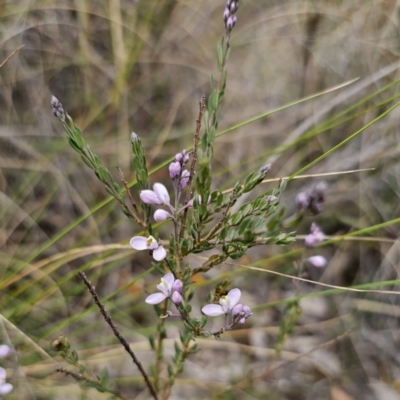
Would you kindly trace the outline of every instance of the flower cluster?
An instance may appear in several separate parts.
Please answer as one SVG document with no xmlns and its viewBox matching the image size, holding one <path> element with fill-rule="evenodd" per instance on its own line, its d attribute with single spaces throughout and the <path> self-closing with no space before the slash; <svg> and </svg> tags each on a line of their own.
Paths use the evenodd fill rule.
<svg viewBox="0 0 400 400">
<path fill-rule="evenodd" d="M 227 295 L 223 296 L 219 299 L 219 304 L 209 304 L 203 307 L 202 311 L 205 315 L 213 317 L 225 314 L 227 317 L 231 311 L 232 313 L 232 323 L 225 328 L 231 327 L 237 323 L 243 324 L 247 318 L 251 317 L 253 314 L 250 308 L 239 303 L 241 292 L 238 288 L 233 288 L 235 289 L 230 290 Z"/>
<path fill-rule="evenodd" d="M 5 395 L 9 393 L 13 390 L 13 385 L 9 383 L 6 382 L 6 371 L 4 368 L 0 367 L 0 395 Z M 0 345 L 0 358 L 4 358 L 12 354 L 13 350 L 7 345 Z"/>
<path fill-rule="evenodd" d="M 190 157 L 190 153 L 183 149 L 182 152 L 175 155 L 175 159 L 169 166 L 169 173 L 170 177 L 174 183 L 174 185 L 178 185 L 179 190 L 183 190 L 187 185 L 189 181 L 190 177 L 190 173 L 187 169 L 183 169 L 183 166 L 188 162 Z"/>
<path fill-rule="evenodd" d="M 54 96 L 53 95 L 51 99 L 52 111 L 53 115 L 60 119 L 60 120 L 64 120 L 65 116 L 65 112 L 60 101 Z"/>
<path fill-rule="evenodd" d="M 304 214 L 308 209 L 312 214 L 316 215 L 322 212 L 323 208 L 323 204 L 325 200 L 327 186 L 325 182 L 320 182 L 310 191 L 300 192 L 296 197 L 296 201 L 297 209 L 299 213 Z"/>
<path fill-rule="evenodd" d="M 174 275 L 172 273 L 168 273 L 161 278 L 160 283 L 156 286 L 160 293 L 155 293 L 148 296 L 145 300 L 146 303 L 151 304 L 158 304 L 165 300 L 165 299 L 170 298 L 175 305 L 179 305 L 182 300 L 182 295 L 181 297 L 183 287 L 183 283 L 179 279 L 175 279 Z"/>
<path fill-rule="evenodd" d="M 225 27 L 228 32 L 230 32 L 234 27 L 237 21 L 237 18 L 235 14 L 238 9 L 238 6 L 239 0 L 227 0 L 225 8 L 223 15 L 223 19 L 225 23 Z"/>
</svg>

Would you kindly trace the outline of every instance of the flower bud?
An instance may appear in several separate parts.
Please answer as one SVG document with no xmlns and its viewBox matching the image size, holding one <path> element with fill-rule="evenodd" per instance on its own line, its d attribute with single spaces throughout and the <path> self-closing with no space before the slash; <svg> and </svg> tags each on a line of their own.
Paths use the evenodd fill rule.
<svg viewBox="0 0 400 400">
<path fill-rule="evenodd" d="M 250 307 L 247 306 L 243 306 L 243 310 L 242 311 L 244 314 L 244 318 L 246 319 L 252 316 L 253 314 L 250 308 Z"/>
<path fill-rule="evenodd" d="M 183 165 L 186 164 L 189 160 L 190 156 L 190 152 L 188 152 L 185 150 L 182 151 L 183 157 L 182 163 Z"/>
<path fill-rule="evenodd" d="M 156 204 L 158 205 L 163 204 L 162 200 L 160 199 L 154 191 L 150 190 L 142 190 L 139 196 L 142 201 L 146 204 Z"/>
<path fill-rule="evenodd" d="M 266 164 L 259 169 L 260 172 L 265 174 L 269 172 L 271 169 L 271 164 Z"/>
<path fill-rule="evenodd" d="M 171 179 L 174 180 L 178 178 L 180 174 L 181 170 L 181 166 L 180 162 L 176 161 L 174 162 L 172 162 L 169 166 L 169 174 Z"/>
<path fill-rule="evenodd" d="M 182 301 L 182 297 L 180 293 L 176 291 L 172 294 L 171 298 L 172 302 L 177 305 L 179 305 Z"/>
<path fill-rule="evenodd" d="M 232 1 L 229 7 L 230 12 L 233 14 L 237 11 L 238 7 L 238 3 L 236 1 Z"/>
<path fill-rule="evenodd" d="M 178 279 L 176 280 L 175 280 L 172 286 L 172 290 L 177 292 L 181 294 L 182 293 L 183 285 L 182 281 Z"/>
<path fill-rule="evenodd" d="M 52 96 L 51 101 L 52 111 L 53 115 L 62 120 L 64 120 L 65 116 L 65 112 L 59 100 L 54 96 Z"/>
<path fill-rule="evenodd" d="M 232 309 L 232 313 L 233 319 L 234 319 L 242 313 L 243 309 L 243 305 L 242 304 L 238 304 Z"/>
<path fill-rule="evenodd" d="M 230 15 L 227 20 L 226 23 L 226 29 L 229 31 L 231 31 L 234 27 L 237 21 L 237 17 L 234 15 Z"/>
<path fill-rule="evenodd" d="M 183 157 L 184 156 L 180 153 L 177 153 L 175 156 L 175 161 L 177 162 L 181 162 L 181 161 Z"/>
<path fill-rule="evenodd" d="M 153 216 L 155 221 L 160 222 L 165 220 L 169 218 L 172 218 L 171 214 L 170 214 L 166 211 L 161 209 L 157 209 L 154 214 Z"/>
<path fill-rule="evenodd" d="M 182 171 L 182 172 L 180 181 L 179 186 L 181 190 L 185 188 L 187 185 L 189 181 L 190 176 L 190 172 L 187 170 L 186 170 Z"/>
<path fill-rule="evenodd" d="M 226 23 L 228 19 L 231 14 L 228 8 L 225 8 L 224 10 L 223 17 L 223 21 Z"/>
<path fill-rule="evenodd" d="M 138 141 L 140 142 L 141 140 L 139 136 L 134 132 L 132 132 L 130 138 L 132 143 L 138 142 Z"/>
<path fill-rule="evenodd" d="M 312 265 L 315 267 L 320 268 L 322 268 L 326 266 L 327 265 L 327 261 L 326 258 L 320 255 L 316 255 L 316 256 L 309 257 L 309 258 L 305 260 L 307 261 Z"/>
</svg>

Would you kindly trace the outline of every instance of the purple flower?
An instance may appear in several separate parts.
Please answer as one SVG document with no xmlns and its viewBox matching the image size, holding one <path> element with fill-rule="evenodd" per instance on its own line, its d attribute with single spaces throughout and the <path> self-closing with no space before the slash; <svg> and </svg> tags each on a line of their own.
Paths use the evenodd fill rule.
<svg viewBox="0 0 400 400">
<path fill-rule="evenodd" d="M 143 202 L 147 204 L 157 204 L 159 205 L 164 204 L 169 205 L 170 201 L 170 198 L 167 190 L 165 186 L 160 183 L 155 183 L 153 186 L 153 190 L 142 190 L 140 194 L 140 197 Z"/>
<path fill-rule="evenodd" d="M 0 395 L 4 395 L 9 393 L 12 391 L 13 387 L 10 383 L 6 383 L 6 371 L 4 368 L 0 367 Z"/>
<path fill-rule="evenodd" d="M 146 303 L 151 304 L 159 304 L 167 298 L 171 298 L 171 299 L 177 306 L 182 300 L 181 294 L 183 285 L 180 280 L 175 280 L 173 273 L 168 273 L 161 278 L 160 283 L 156 286 L 159 291 L 160 292 L 149 295 L 145 300 Z"/>
<path fill-rule="evenodd" d="M 8 356 L 13 353 L 13 352 L 12 348 L 7 345 L 0 345 L 0 358 L 4 358 Z"/>
<path fill-rule="evenodd" d="M 312 214 L 316 215 L 322 212 L 323 206 L 324 201 L 325 201 L 327 185 L 325 182 L 318 182 L 315 186 L 311 191 L 307 191 L 299 193 L 296 197 L 296 203 L 298 212 L 305 213 L 308 209 Z"/>
<path fill-rule="evenodd" d="M 173 218 L 171 214 L 164 210 L 160 209 L 156 210 L 153 216 L 155 220 L 156 221 L 158 222 L 163 221 L 169 218 Z"/>
<path fill-rule="evenodd" d="M 228 314 L 238 303 L 240 299 L 241 295 L 241 291 L 236 288 L 229 291 L 229 293 L 225 296 L 221 296 L 219 303 L 221 304 L 209 304 L 203 307 L 202 310 L 203 313 L 208 316 L 216 316 L 224 314 Z"/>
<path fill-rule="evenodd" d="M 325 240 L 325 235 L 318 225 L 314 223 L 312 223 L 310 228 L 311 232 L 310 234 L 305 237 L 305 246 L 309 247 L 313 247 Z"/>
<path fill-rule="evenodd" d="M 181 163 L 181 162 L 183 158 L 183 154 L 181 153 L 177 153 L 175 156 L 175 161 Z"/>
<path fill-rule="evenodd" d="M 307 192 L 301 192 L 297 194 L 295 201 L 298 209 L 303 212 L 307 210 L 309 207 L 311 199 L 310 198 L 310 194 Z"/>
<path fill-rule="evenodd" d="M 315 267 L 322 268 L 326 266 L 327 265 L 327 261 L 326 258 L 320 255 L 316 255 L 306 259 L 309 263 Z"/>
<path fill-rule="evenodd" d="M 161 261 L 165 258 L 167 254 L 165 249 L 157 241 L 153 236 L 149 236 L 148 238 L 140 236 L 134 236 L 130 241 L 130 245 L 136 250 L 151 250 L 153 258 L 157 261 Z"/>
<path fill-rule="evenodd" d="M 190 156 L 191 153 L 184 149 L 181 153 L 177 153 L 175 156 L 175 162 L 179 162 L 181 166 L 185 165 L 189 160 Z"/>
<path fill-rule="evenodd" d="M 169 174 L 171 179 L 174 180 L 178 178 L 181 172 L 181 166 L 180 162 L 176 161 L 174 162 L 172 162 L 169 166 Z"/>
</svg>

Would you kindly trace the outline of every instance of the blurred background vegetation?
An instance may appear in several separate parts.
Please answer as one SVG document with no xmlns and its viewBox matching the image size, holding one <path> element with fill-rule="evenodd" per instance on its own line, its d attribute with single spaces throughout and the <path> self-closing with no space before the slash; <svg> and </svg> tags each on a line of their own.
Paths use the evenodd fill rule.
<svg viewBox="0 0 400 400">
<path fill-rule="evenodd" d="M 317 250 L 307 250 L 304 255 L 322 254 L 330 260 L 325 270 L 308 270 L 312 280 L 344 287 L 360 285 L 367 290 L 399 291 L 399 198 L 400 194 L 399 109 L 379 118 L 399 101 L 400 2 L 393 0 L 269 0 L 240 0 L 237 25 L 232 33 L 227 85 L 220 125 L 221 135 L 215 143 L 214 188 L 227 189 L 249 172 L 270 161 L 273 165 L 270 177 L 290 176 L 354 134 L 358 134 L 303 173 L 312 175 L 334 173 L 323 178 L 328 183 L 327 199 L 323 213 L 316 218 L 307 218 L 298 229 L 298 243 L 284 248 L 266 247 L 253 250 L 236 264 L 228 263 L 195 283 L 198 287 L 195 303 L 200 307 L 220 275 L 243 290 L 243 301 L 254 308 L 254 315 L 243 327 L 215 340 L 198 340 L 200 351 L 189 359 L 170 399 L 400 399 L 399 294 L 334 290 L 269 274 L 267 269 L 296 276 L 294 265 L 303 257 L 303 239 L 313 221 L 318 223 L 327 235 L 337 236 L 366 229 L 356 237 L 346 238 Z M 0 0 L 0 252 L 0 342 L 14 346 L 17 351 L 4 365 L 15 388 L 9 399 L 105 399 L 108 395 L 81 388 L 71 379 L 54 371 L 62 362 L 49 345 L 61 333 L 67 336 L 86 366 L 98 373 L 106 365 L 120 391 L 137 399 L 149 398 L 139 374 L 98 313 L 76 273 L 85 269 L 120 329 L 147 369 L 153 360 L 146 337 L 155 331 L 157 321 L 154 311 L 143 302 L 145 293 L 152 292 L 158 275 L 151 273 L 148 254 L 136 254 L 126 242 L 140 230 L 125 219 L 116 203 L 109 200 L 105 190 L 68 145 L 60 123 L 51 113 L 50 98 L 53 93 L 83 130 L 87 141 L 118 180 L 117 166 L 121 167 L 130 182 L 134 176 L 130 164 L 130 131 L 136 131 L 146 147 L 152 182 L 167 182 L 166 168 L 157 168 L 177 152 L 191 146 L 200 96 L 209 93 L 209 76 L 216 66 L 216 46 L 222 35 L 224 0 L 39 0 Z M 296 193 L 314 186 L 321 178 L 310 177 L 290 181 L 282 199 L 287 216 L 294 212 Z M 170 357 L 180 324 L 170 322 L 165 357 Z M 203 258 L 191 258 L 191 265 L 197 266 Z M 370 170 L 346 174 L 338 173 L 358 169 Z M 304 101 L 298 101 L 324 91 L 328 92 Z M 210 327 L 219 327 L 219 320 L 211 320 Z M 297 295 L 302 300 L 290 302 Z"/>
</svg>

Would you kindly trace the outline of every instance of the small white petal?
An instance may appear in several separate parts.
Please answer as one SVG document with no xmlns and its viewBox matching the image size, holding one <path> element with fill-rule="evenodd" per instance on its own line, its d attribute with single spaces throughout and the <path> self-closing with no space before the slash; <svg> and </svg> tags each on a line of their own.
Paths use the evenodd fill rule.
<svg viewBox="0 0 400 400">
<path fill-rule="evenodd" d="M 13 385 L 10 384 L 10 383 L 6 383 L 0 386 L 0 394 L 3 395 L 10 393 L 13 389 Z"/>
<path fill-rule="evenodd" d="M 130 241 L 130 245 L 136 250 L 143 250 L 148 249 L 148 247 L 147 242 L 148 238 L 140 236 L 134 236 Z"/>
<path fill-rule="evenodd" d="M 229 310 L 232 310 L 239 302 L 241 296 L 241 292 L 239 289 L 235 288 L 235 289 L 230 290 L 227 295 L 227 296 L 229 299 Z"/>
<path fill-rule="evenodd" d="M 164 204 L 169 204 L 170 202 L 170 198 L 167 190 L 165 186 L 160 183 L 155 183 L 153 186 L 153 190 L 154 192 L 162 202 Z"/>
<path fill-rule="evenodd" d="M 175 281 L 174 275 L 173 274 L 169 272 L 170 273 L 165 274 L 163 278 L 166 281 L 168 289 L 171 290 L 173 285 Z"/>
<path fill-rule="evenodd" d="M 165 300 L 168 297 L 161 293 L 155 293 L 150 295 L 145 299 L 145 301 L 146 303 L 151 304 L 158 304 Z"/>
<path fill-rule="evenodd" d="M 157 205 L 163 204 L 163 202 L 155 192 L 151 190 L 142 190 L 139 195 L 141 200 L 145 203 L 148 204 L 159 204 Z"/>
<path fill-rule="evenodd" d="M 166 258 L 167 253 L 163 246 L 159 246 L 156 250 L 153 251 L 153 256 L 154 260 L 159 261 L 161 261 Z"/>
<path fill-rule="evenodd" d="M 222 307 L 222 306 L 215 304 L 208 304 L 202 308 L 202 312 L 206 315 L 209 316 L 218 316 L 226 313 L 224 311 Z"/>
<path fill-rule="evenodd" d="M 313 265 L 315 267 L 322 268 L 326 266 L 327 265 L 327 261 L 325 257 L 318 255 L 314 256 L 313 256 L 307 259 L 307 261 Z"/>
</svg>

